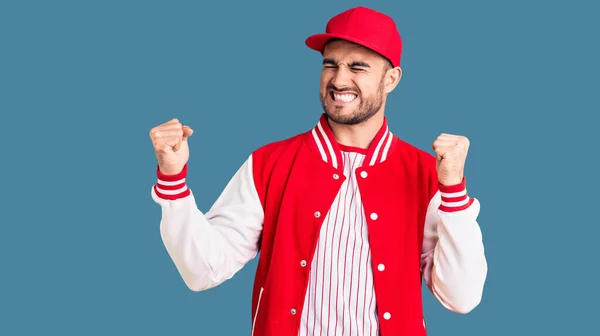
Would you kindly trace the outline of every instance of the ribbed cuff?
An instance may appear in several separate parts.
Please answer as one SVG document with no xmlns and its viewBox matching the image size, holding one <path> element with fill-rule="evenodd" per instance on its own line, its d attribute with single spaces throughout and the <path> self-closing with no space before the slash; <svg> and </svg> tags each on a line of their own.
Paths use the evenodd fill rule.
<svg viewBox="0 0 600 336">
<path fill-rule="evenodd" d="M 167 200 L 176 200 L 190 195 L 190 191 L 186 184 L 186 179 L 188 166 L 186 164 L 180 173 L 173 175 L 166 175 L 160 172 L 158 166 L 156 171 L 158 180 L 154 187 L 154 191 L 159 198 Z"/>
<path fill-rule="evenodd" d="M 454 212 L 464 210 L 468 208 L 473 203 L 473 199 L 468 196 L 466 188 L 466 180 L 467 179 L 463 178 L 462 182 L 458 184 L 449 186 L 438 184 L 438 187 L 441 194 L 441 203 L 438 209 L 445 212 Z"/>
</svg>

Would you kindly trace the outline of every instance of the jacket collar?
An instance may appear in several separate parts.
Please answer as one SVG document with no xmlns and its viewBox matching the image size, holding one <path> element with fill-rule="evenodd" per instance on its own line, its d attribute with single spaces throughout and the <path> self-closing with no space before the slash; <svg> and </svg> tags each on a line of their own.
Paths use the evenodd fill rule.
<svg viewBox="0 0 600 336">
<path fill-rule="evenodd" d="M 309 141 L 313 146 L 324 162 L 331 164 L 334 169 L 343 170 L 343 164 L 340 147 L 327 121 L 327 116 L 323 113 L 320 118 L 318 123 L 310 132 Z M 394 136 L 389 129 L 387 122 L 387 118 L 384 117 L 384 121 L 379 131 L 378 131 L 366 152 L 366 156 L 364 161 L 364 165 L 373 166 L 378 163 L 385 162 L 393 147 Z"/>
</svg>

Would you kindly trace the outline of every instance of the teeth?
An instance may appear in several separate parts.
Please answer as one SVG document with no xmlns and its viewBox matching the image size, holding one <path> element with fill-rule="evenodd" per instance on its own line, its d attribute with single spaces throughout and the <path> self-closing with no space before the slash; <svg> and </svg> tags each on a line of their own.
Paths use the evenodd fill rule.
<svg viewBox="0 0 600 336">
<path fill-rule="evenodd" d="M 356 97 L 356 95 L 352 94 L 338 94 L 334 93 L 334 98 L 336 101 L 349 102 L 353 101 Z"/>
</svg>

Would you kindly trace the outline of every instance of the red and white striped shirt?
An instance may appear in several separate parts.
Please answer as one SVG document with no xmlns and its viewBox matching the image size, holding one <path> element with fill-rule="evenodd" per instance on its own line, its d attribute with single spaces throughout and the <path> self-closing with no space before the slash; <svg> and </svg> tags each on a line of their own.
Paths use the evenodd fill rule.
<svg viewBox="0 0 600 336">
<path fill-rule="evenodd" d="M 342 151 L 342 160 L 345 174 L 348 178 L 343 184 L 322 226 L 312 264 L 299 335 L 349 335 L 378 335 L 376 307 L 367 227 L 362 206 L 361 197 L 354 171 L 362 165 L 366 155 L 366 150 L 344 147 Z"/>
</svg>

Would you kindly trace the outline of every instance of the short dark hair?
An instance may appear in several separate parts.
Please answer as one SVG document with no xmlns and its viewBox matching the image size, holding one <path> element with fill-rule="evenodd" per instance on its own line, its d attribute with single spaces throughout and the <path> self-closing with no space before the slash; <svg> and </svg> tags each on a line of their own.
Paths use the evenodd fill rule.
<svg viewBox="0 0 600 336">
<path fill-rule="evenodd" d="M 330 43 L 332 42 L 339 41 L 344 41 L 344 42 L 353 44 L 370 50 L 370 49 L 357 43 L 353 42 L 340 38 L 331 38 L 325 43 L 324 48 Z M 385 72 L 394 67 L 392 63 L 389 59 L 378 53 L 381 57 L 385 60 L 384 71 Z"/>
</svg>

